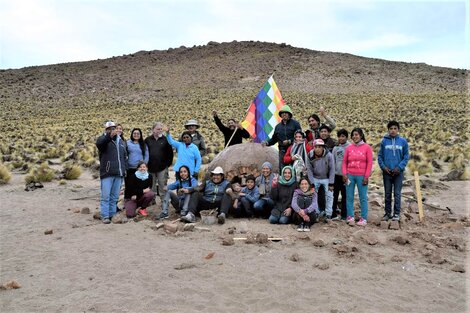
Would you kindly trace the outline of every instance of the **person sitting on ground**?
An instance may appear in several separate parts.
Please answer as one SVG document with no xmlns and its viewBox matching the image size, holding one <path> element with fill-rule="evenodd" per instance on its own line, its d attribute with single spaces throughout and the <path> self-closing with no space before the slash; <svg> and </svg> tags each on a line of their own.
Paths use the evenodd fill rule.
<svg viewBox="0 0 470 313">
<path fill-rule="evenodd" d="M 179 173 L 179 169 L 182 165 L 186 165 L 189 169 L 191 174 L 193 172 L 193 177 L 197 178 L 200 168 L 202 161 L 201 155 L 198 148 L 192 143 L 192 139 L 191 134 L 187 131 L 183 133 L 182 138 L 183 142 L 175 141 L 170 134 L 170 130 L 169 126 L 164 126 L 163 129 L 166 133 L 166 137 L 170 145 L 176 150 L 177 154 L 177 158 L 175 163 L 173 167 L 175 173 Z"/>
<path fill-rule="evenodd" d="M 291 206 L 295 213 L 293 215 L 293 222 L 298 225 L 298 231 L 310 231 L 310 227 L 315 223 L 318 215 L 319 214 L 317 202 L 317 195 L 315 189 L 311 185 L 307 178 L 305 177 L 300 180 L 299 184 L 299 188 L 294 191 L 292 202 Z"/>
<path fill-rule="evenodd" d="M 328 115 L 327 114 L 324 108 L 325 107 L 320 107 L 320 111 L 319 111 L 321 118 L 322 116 L 325 120 L 325 124 L 320 122 L 320 118 L 317 114 L 313 114 L 308 117 L 308 119 L 309 129 L 305 132 L 306 136 L 308 142 L 311 142 L 316 139 L 320 139 L 320 128 L 322 125 L 326 125 L 330 128 L 330 132 L 335 129 L 336 125 L 335 121 Z"/>
<path fill-rule="evenodd" d="M 314 142 L 314 150 L 310 151 L 309 156 L 309 161 L 307 164 L 307 171 L 309 180 L 314 186 L 317 191 L 319 190 L 320 186 L 324 187 L 326 200 L 325 211 L 321 213 L 322 217 L 325 214 L 327 219 L 331 219 L 332 213 L 334 183 L 335 167 L 333 156 L 326 148 L 322 139 L 316 139 Z"/>
<path fill-rule="evenodd" d="M 263 162 L 261 170 L 261 174 L 256 178 L 255 183 L 258 188 L 260 194 L 260 198 L 254 203 L 253 207 L 254 211 L 254 215 L 264 218 L 268 218 L 272 209 L 274 208 L 274 202 L 271 198 L 271 191 L 273 186 L 278 179 L 278 175 L 272 171 L 273 167 L 270 162 Z"/>
<path fill-rule="evenodd" d="M 243 138 L 248 139 L 251 137 L 247 130 L 242 127 L 240 123 L 238 123 L 233 119 L 229 119 L 227 126 L 223 125 L 216 111 L 214 109 L 213 114 L 214 120 L 219 129 L 223 133 L 225 142 L 224 145 L 225 147 L 243 143 Z M 236 131 L 234 135 L 235 129 Z"/>
<path fill-rule="evenodd" d="M 313 145 L 305 140 L 305 135 L 301 130 L 297 130 L 294 135 L 294 143 L 288 148 L 284 157 L 284 164 L 293 166 L 296 172 L 296 179 L 298 183 L 301 177 L 307 175 L 306 165 L 308 161 L 308 153 L 313 149 Z"/>
<path fill-rule="evenodd" d="M 322 125 L 319 130 L 320 132 L 320 139 L 322 139 L 325 144 L 325 145 L 329 152 L 332 152 L 333 148 L 337 145 L 337 141 L 330 136 L 331 131 L 330 127 L 326 125 Z"/>
<path fill-rule="evenodd" d="M 335 163 L 335 177 L 334 184 L 333 201 L 333 205 L 332 220 L 346 220 L 347 217 L 346 200 L 347 202 L 346 187 L 343 181 L 342 170 L 342 164 L 346 147 L 350 144 L 348 141 L 348 131 L 344 129 L 337 130 L 338 145 L 334 147 L 332 152 Z M 338 215 L 338 199 L 341 192 L 341 204 L 340 215 Z"/>
<path fill-rule="evenodd" d="M 260 197 L 258 188 L 255 184 L 255 177 L 252 175 L 248 175 L 246 178 L 246 186 L 242 188 L 241 192 L 240 192 L 238 201 L 237 206 L 235 209 L 235 217 L 243 217 L 252 218 L 254 214 L 253 213 L 253 205 Z"/>
<path fill-rule="evenodd" d="M 139 161 L 136 172 L 128 178 L 124 196 L 124 205 L 126 216 L 130 218 L 134 217 L 138 214 L 144 216 L 148 216 L 147 208 L 151 203 L 154 197 L 154 193 L 151 189 L 152 185 L 152 179 L 151 175 L 149 175 L 147 166 L 144 161 Z"/>
<path fill-rule="evenodd" d="M 180 137 L 178 141 L 183 142 L 182 135 L 186 132 L 190 134 L 192 138 L 192 143 L 198 148 L 201 155 L 201 156 L 205 156 L 207 152 L 207 150 L 204 138 L 204 137 L 196 130 L 200 128 L 200 126 L 196 120 L 192 119 L 189 119 L 184 126 L 186 130 Z"/>
<path fill-rule="evenodd" d="M 236 176 L 230 181 L 231 187 L 226 189 L 226 193 L 230 196 L 233 203 L 232 207 L 235 209 L 238 207 L 238 202 L 240 197 L 241 189 L 242 191 L 241 183 L 241 179 L 237 176 Z"/>
<path fill-rule="evenodd" d="M 223 225 L 231 205 L 231 197 L 226 193 L 226 189 L 230 187 L 229 182 L 224 177 L 223 169 L 218 165 L 210 174 L 210 179 L 205 181 L 205 182 L 196 188 L 195 192 L 192 193 L 190 198 L 188 210 L 189 210 L 188 214 L 180 218 L 182 221 L 192 223 L 196 222 L 196 215 L 199 211 L 206 210 L 218 210 L 218 223 Z"/>
<path fill-rule="evenodd" d="M 276 184 L 271 191 L 271 196 L 275 204 L 274 208 L 272 209 L 271 214 L 268 221 L 272 224 L 289 224 L 292 214 L 292 200 L 294 191 L 297 187 L 295 176 L 295 170 L 290 166 L 285 166 L 282 170 L 282 175 L 279 176 L 279 180 Z"/>
<path fill-rule="evenodd" d="M 185 216 L 188 212 L 190 196 L 198 185 L 198 181 L 193 177 L 192 177 L 189 169 L 187 165 L 183 165 L 179 168 L 179 172 L 177 176 L 176 181 L 166 186 L 167 190 L 162 205 L 162 211 L 158 219 L 165 219 L 169 217 L 169 205 L 171 201 L 171 203 L 175 209 L 176 213 L 180 213 L 181 216 Z"/>
</svg>

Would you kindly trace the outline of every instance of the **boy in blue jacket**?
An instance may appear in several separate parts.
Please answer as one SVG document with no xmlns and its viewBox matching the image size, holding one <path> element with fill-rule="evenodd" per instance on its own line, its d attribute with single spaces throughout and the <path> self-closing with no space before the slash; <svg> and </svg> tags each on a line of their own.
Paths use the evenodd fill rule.
<svg viewBox="0 0 470 313">
<path fill-rule="evenodd" d="M 405 169 L 409 159 L 409 150 L 407 140 L 399 136 L 399 131 L 400 127 L 397 121 L 392 120 L 387 124 L 388 132 L 382 139 L 378 156 L 378 163 L 383 172 L 383 178 L 385 194 L 385 213 L 382 220 L 388 221 L 390 219 L 396 221 L 400 221 L 401 197 L 401 192 Z M 391 203 L 392 188 L 393 186 L 394 206 L 393 214 L 392 216 Z"/>
</svg>

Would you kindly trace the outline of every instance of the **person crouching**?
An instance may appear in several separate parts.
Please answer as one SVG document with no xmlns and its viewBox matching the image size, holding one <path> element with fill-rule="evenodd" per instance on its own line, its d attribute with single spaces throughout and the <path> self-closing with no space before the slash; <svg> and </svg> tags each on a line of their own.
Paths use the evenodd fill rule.
<svg viewBox="0 0 470 313">
<path fill-rule="evenodd" d="M 138 214 L 144 216 L 148 215 L 146 208 L 150 205 L 154 197 L 154 193 L 151 188 L 152 188 L 152 177 L 149 175 L 147 166 L 144 161 L 139 161 L 136 172 L 128 177 L 128 183 L 125 188 L 125 202 L 124 204 L 126 215 L 128 218 L 134 217 Z"/>
</svg>

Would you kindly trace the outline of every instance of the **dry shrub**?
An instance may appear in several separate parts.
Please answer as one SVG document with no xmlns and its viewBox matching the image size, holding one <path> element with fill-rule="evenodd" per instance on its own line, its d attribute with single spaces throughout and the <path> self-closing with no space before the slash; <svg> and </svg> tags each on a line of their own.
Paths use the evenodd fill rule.
<svg viewBox="0 0 470 313">
<path fill-rule="evenodd" d="M 48 166 L 47 162 L 43 162 L 40 166 L 36 166 L 31 169 L 29 173 L 25 178 L 26 183 L 35 182 L 49 182 L 53 180 L 55 176 L 55 171 Z"/>
<path fill-rule="evenodd" d="M 65 179 L 69 180 L 73 180 L 78 178 L 82 173 L 82 170 L 80 166 L 75 164 L 70 163 L 66 163 L 68 164 L 65 164 L 63 172 L 62 172 Z"/>
<path fill-rule="evenodd" d="M 10 181 L 12 176 L 10 171 L 3 163 L 1 164 L 0 165 L 0 185 L 2 184 L 6 184 Z"/>
</svg>

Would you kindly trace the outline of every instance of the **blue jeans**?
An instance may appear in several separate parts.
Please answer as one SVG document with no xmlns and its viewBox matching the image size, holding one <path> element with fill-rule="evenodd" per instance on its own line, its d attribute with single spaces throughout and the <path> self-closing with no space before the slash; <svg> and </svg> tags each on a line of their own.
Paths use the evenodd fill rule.
<svg viewBox="0 0 470 313">
<path fill-rule="evenodd" d="M 262 217 L 266 218 L 268 214 L 274 207 L 274 202 L 272 199 L 268 198 L 264 198 L 256 201 L 253 205 L 254 214 L 258 216 L 262 216 Z"/>
<path fill-rule="evenodd" d="M 383 175 L 383 179 L 385 195 L 385 213 L 391 216 L 392 210 L 391 202 L 392 194 L 392 185 L 393 189 L 394 202 L 393 211 L 395 215 L 400 215 L 401 207 L 401 194 L 402 184 L 404 177 L 403 171 L 398 175 L 393 176 L 388 174 L 384 172 Z"/>
<path fill-rule="evenodd" d="M 315 187 L 316 191 L 318 191 L 321 185 L 322 186 L 323 186 L 325 191 L 326 203 L 325 209 L 326 213 L 327 216 L 331 217 L 332 213 L 333 201 L 333 192 L 328 190 L 329 183 L 329 179 L 321 179 L 313 178 L 313 183 Z"/>
<path fill-rule="evenodd" d="M 269 220 L 270 223 L 273 224 L 288 224 L 290 221 L 290 216 L 286 216 L 281 214 L 282 215 L 278 216 L 270 215 Z"/>
<path fill-rule="evenodd" d="M 355 186 L 357 185 L 358 192 L 360 201 L 361 215 L 363 219 L 367 220 L 368 212 L 368 195 L 367 193 L 368 189 L 368 185 L 363 185 L 362 183 L 365 176 L 355 176 L 348 174 L 348 176 L 350 183 L 346 186 L 347 202 L 346 200 L 347 206 L 347 215 L 353 217 L 354 217 L 354 198 Z"/>
<path fill-rule="evenodd" d="M 101 179 L 101 191 L 100 210 L 102 219 L 111 218 L 116 214 L 117 207 L 117 203 L 123 178 L 120 176 L 109 176 Z"/>
</svg>

